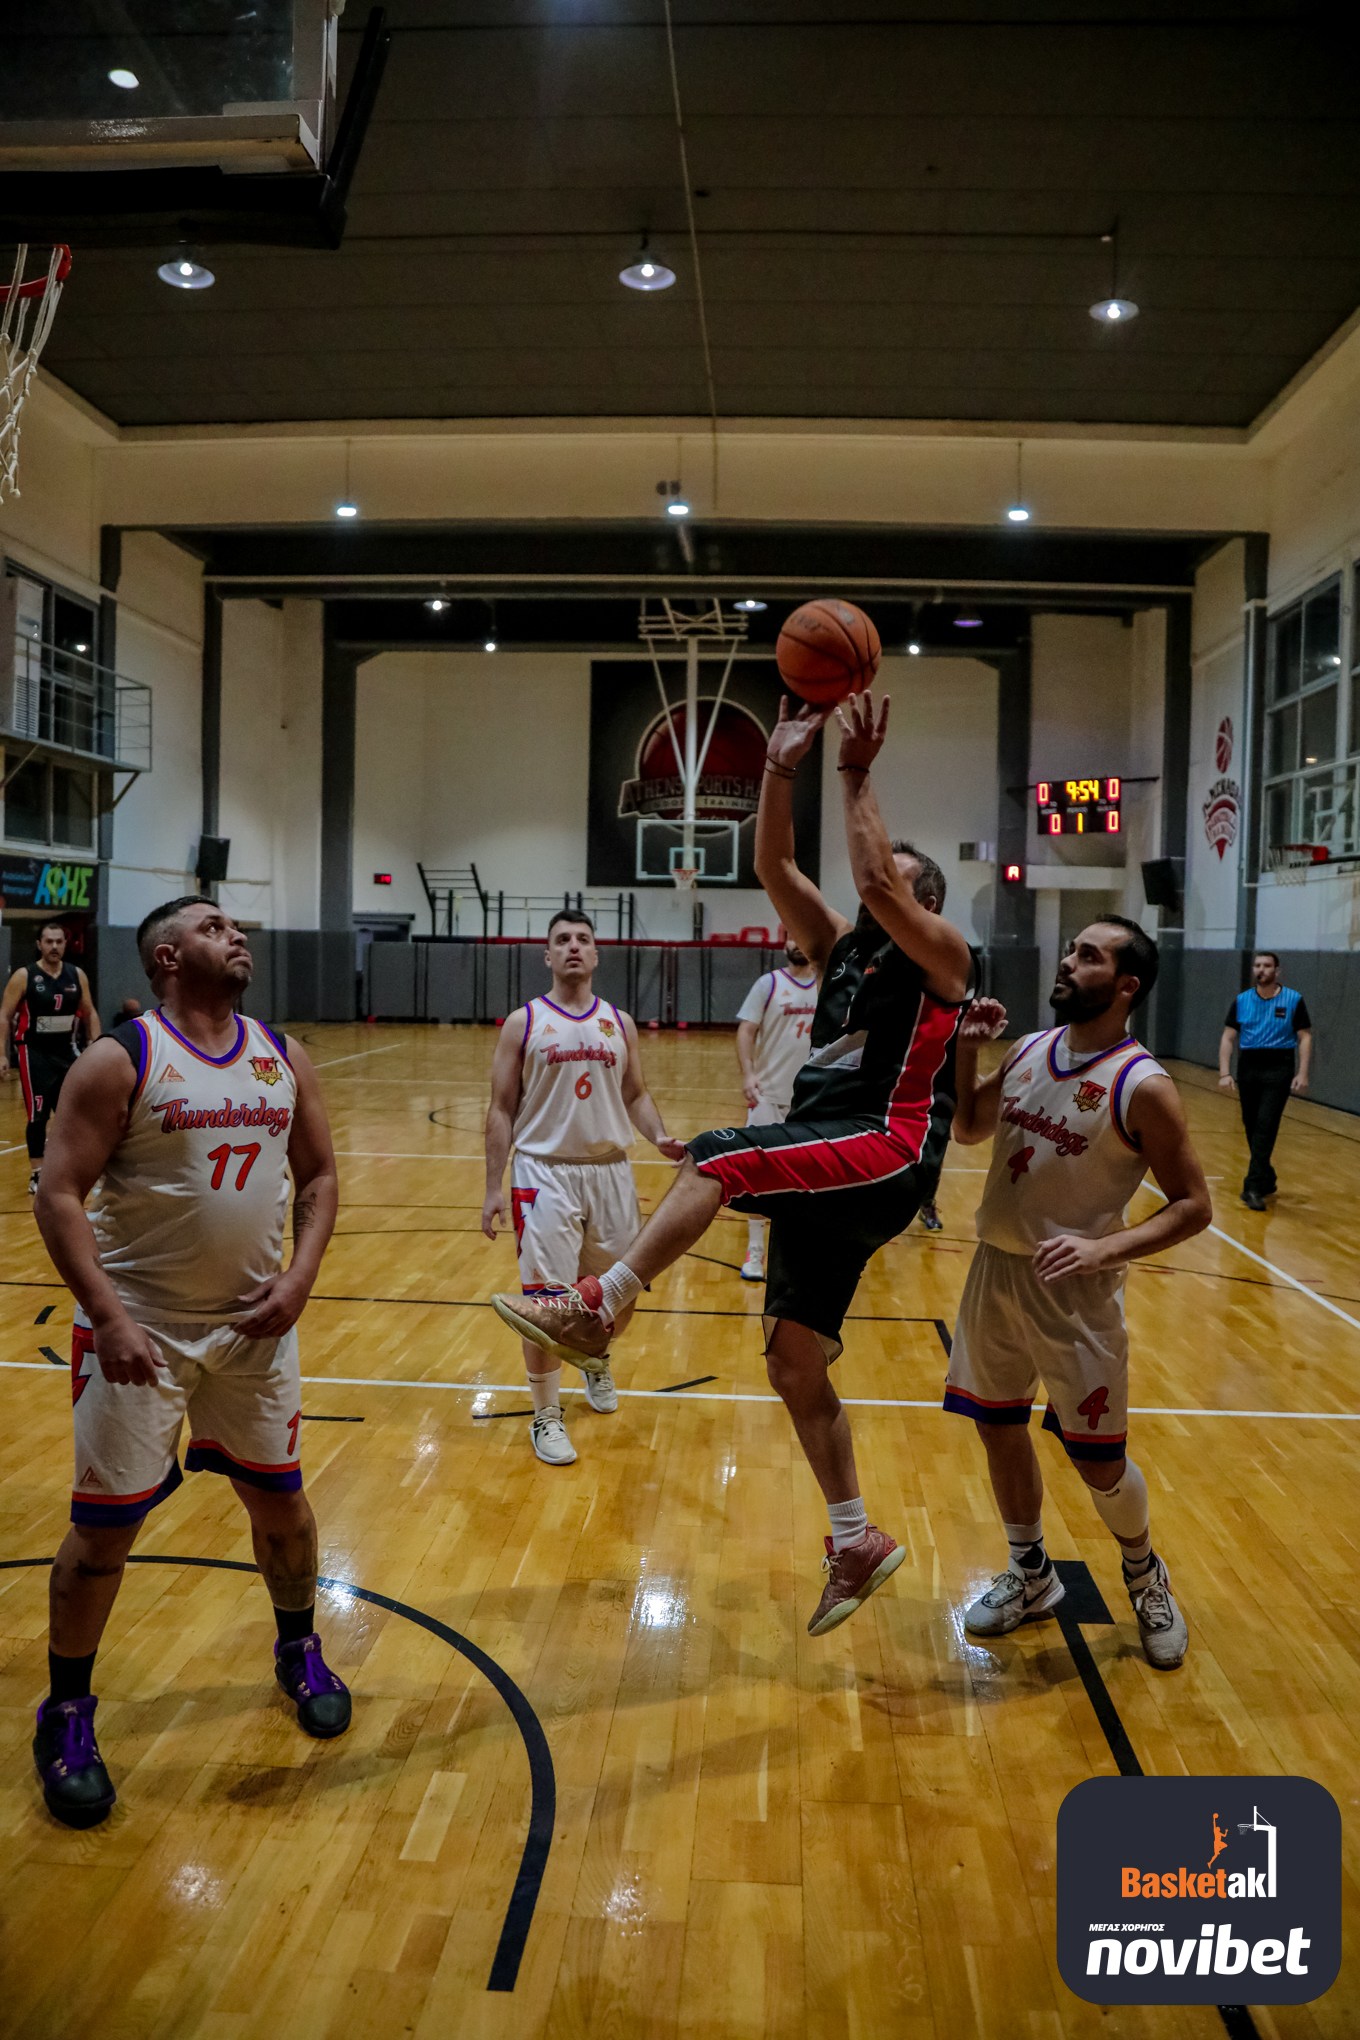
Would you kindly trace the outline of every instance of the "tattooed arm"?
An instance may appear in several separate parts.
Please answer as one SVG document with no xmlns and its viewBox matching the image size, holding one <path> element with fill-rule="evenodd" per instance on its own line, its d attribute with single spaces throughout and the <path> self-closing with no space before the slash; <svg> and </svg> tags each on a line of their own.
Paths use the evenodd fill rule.
<svg viewBox="0 0 1360 2040">
<path fill-rule="evenodd" d="M 298 1086 L 287 1159 L 294 1179 L 293 1252 L 288 1269 L 273 1277 L 242 1300 L 248 1311 L 237 1327 L 245 1336 L 255 1338 L 280 1337 L 297 1321 L 310 1295 L 335 1223 L 338 1206 L 338 1178 L 329 1127 L 316 1074 L 304 1049 L 288 1036 L 284 1045 Z"/>
</svg>

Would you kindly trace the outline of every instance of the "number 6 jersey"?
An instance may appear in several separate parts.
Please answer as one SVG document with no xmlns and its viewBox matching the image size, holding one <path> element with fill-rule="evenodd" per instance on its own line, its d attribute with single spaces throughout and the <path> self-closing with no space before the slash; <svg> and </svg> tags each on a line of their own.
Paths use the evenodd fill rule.
<svg viewBox="0 0 1360 2040">
<path fill-rule="evenodd" d="M 542 1159 L 569 1162 L 601 1162 L 623 1160 L 635 1137 L 624 1103 L 622 1085 L 628 1057 L 627 1038 L 619 1009 L 597 998 L 584 1014 L 571 1014 L 546 997 L 536 997 L 526 1007 L 526 1029 L 522 1052 L 521 1098 L 513 1129 L 515 1151 Z"/>
<path fill-rule="evenodd" d="M 241 1298 L 280 1270 L 288 1190 L 287 1151 L 296 1105 L 296 1081 L 281 1039 L 258 1021 L 237 1015 L 235 1047 L 218 1059 L 197 1050 L 158 1010 L 120 1024 L 111 1035 L 128 1051 L 134 1074 L 127 1127 L 91 1195 L 89 1215 L 102 1267 L 132 1315 L 160 1320 L 223 1320 L 244 1314 Z"/>
</svg>

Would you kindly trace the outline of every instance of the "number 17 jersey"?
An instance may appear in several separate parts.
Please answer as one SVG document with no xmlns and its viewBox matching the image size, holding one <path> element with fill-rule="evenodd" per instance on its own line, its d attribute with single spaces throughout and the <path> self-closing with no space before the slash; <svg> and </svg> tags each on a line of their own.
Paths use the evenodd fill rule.
<svg viewBox="0 0 1360 2040">
<path fill-rule="evenodd" d="M 235 1046 L 220 1059 L 204 1055 L 157 1010 L 121 1024 L 113 1033 L 133 1062 L 128 1125 L 93 1191 L 88 1211 L 102 1267 L 133 1317 L 158 1321 L 221 1321 L 244 1315 L 241 1297 L 280 1271 L 288 1190 L 287 1151 L 296 1109 L 296 1081 L 282 1040 L 257 1020 L 237 1015 Z"/>
</svg>

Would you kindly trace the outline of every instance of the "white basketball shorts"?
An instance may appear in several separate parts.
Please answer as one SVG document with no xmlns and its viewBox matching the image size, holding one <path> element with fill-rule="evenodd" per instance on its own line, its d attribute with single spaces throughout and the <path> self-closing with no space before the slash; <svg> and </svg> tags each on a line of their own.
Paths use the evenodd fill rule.
<svg viewBox="0 0 1360 2040">
<path fill-rule="evenodd" d="M 1128 1403 L 1128 1345 L 1124 1311 L 1124 1268 L 1071 1277 L 1049 1285 L 1040 1281 L 1029 1258 L 979 1243 L 963 1289 L 945 1388 L 943 1407 L 987 1424 L 1027 1424 L 1041 1383 L 1049 1398 L 1042 1426 L 1058 1435 L 1071 1459 L 1112 1462 L 1125 1457 Z"/>
<path fill-rule="evenodd" d="M 584 1274 L 600 1275 L 615 1262 L 638 1234 L 641 1218 L 632 1168 L 626 1160 L 597 1163 L 562 1162 L 516 1153 L 511 1168 L 511 1199 L 522 1289 L 527 1295 L 565 1288 Z"/>
<path fill-rule="evenodd" d="M 276 1339 L 246 1340 L 225 1323 L 144 1323 L 165 1364 L 155 1385 L 113 1384 L 105 1378 L 95 1352 L 95 1334 L 79 1309 L 73 1327 L 72 1364 L 75 1470 L 71 1515 L 77 1524 L 127 1525 L 137 1522 L 181 1484 L 178 1448 L 185 1417 L 190 1422 L 186 1469 L 219 1472 L 254 1487 L 289 1493 L 300 1489 L 299 1441 L 301 1400 L 297 1331 Z"/>
<path fill-rule="evenodd" d="M 788 1118 L 790 1106 L 790 1100 L 762 1096 L 758 1104 L 748 1108 L 746 1123 L 749 1127 L 781 1123 Z"/>
</svg>

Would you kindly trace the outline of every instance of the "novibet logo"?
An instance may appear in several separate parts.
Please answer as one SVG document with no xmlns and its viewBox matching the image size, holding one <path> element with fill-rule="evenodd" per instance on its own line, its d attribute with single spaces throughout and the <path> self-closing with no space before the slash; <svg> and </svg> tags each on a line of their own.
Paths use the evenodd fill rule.
<svg viewBox="0 0 1360 2040">
<path fill-rule="evenodd" d="M 1312 1780 L 1297 1778 L 1114 1778 L 1087 1781 L 1067 1796 L 1058 1820 L 1058 1960 L 1063 1979 L 1078 1996 L 1099 2004 L 1215 2004 L 1244 1991 L 1255 2004 L 1314 2001 L 1334 1983 L 1340 1965 L 1340 1816 L 1332 1796 Z M 1226 1992 L 1225 1981 L 1245 1980 Z"/>
</svg>

